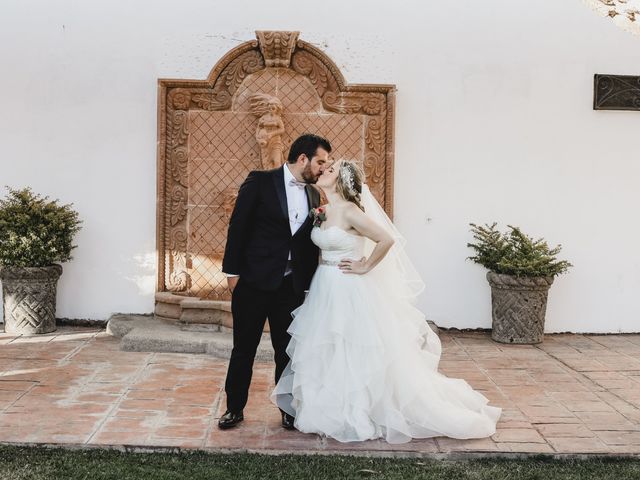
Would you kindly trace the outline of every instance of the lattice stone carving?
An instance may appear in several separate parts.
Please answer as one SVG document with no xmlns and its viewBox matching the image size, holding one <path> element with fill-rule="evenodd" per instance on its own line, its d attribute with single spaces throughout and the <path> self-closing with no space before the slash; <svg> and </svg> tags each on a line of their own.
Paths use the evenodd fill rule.
<svg viewBox="0 0 640 480">
<path fill-rule="evenodd" d="M 252 99 L 274 97 L 280 102 L 285 133 L 281 137 L 285 159 L 292 141 L 301 133 L 313 132 L 327 137 L 333 144 L 332 158 L 352 158 L 364 167 L 371 190 L 391 217 L 393 209 L 393 161 L 394 87 L 390 85 L 348 85 L 334 63 L 319 49 L 298 39 L 298 32 L 256 32 L 257 38 L 233 49 L 216 64 L 206 80 L 159 80 L 158 205 L 157 217 L 159 264 L 158 290 L 217 300 L 229 300 L 225 277 L 220 270 L 226 239 L 226 231 L 239 186 L 251 170 L 263 168 L 257 132 L 258 116 L 252 113 Z"/>
<path fill-rule="evenodd" d="M 2 281 L 5 329 L 7 333 L 26 335 L 52 332 L 56 330 L 55 318 L 57 281 L 62 272 L 62 268 L 59 264 L 46 267 L 3 267 L 0 271 L 0 280 Z"/>
<path fill-rule="evenodd" d="M 487 279 L 492 289 L 492 338 L 497 341 L 503 343 L 529 344 L 540 343 L 543 339 L 548 290 L 553 282 L 553 277 L 540 277 L 528 278 L 487 272 Z"/>
</svg>

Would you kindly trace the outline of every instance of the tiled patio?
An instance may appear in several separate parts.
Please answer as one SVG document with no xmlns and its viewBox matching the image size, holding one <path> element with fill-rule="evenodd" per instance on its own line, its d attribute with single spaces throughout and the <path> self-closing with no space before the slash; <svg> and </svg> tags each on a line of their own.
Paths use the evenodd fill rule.
<svg viewBox="0 0 640 480">
<path fill-rule="evenodd" d="M 165 447 L 283 452 L 322 451 L 435 454 L 453 452 L 640 453 L 640 335 L 548 335 L 541 346 L 508 346 L 496 344 L 484 333 L 441 332 L 444 350 L 441 368 L 446 375 L 464 378 L 505 410 L 493 438 L 464 441 L 441 438 L 415 441 L 402 445 L 389 445 L 382 441 L 346 444 L 280 428 L 278 411 L 267 397 L 272 387 L 272 365 L 257 364 L 244 423 L 232 431 L 219 431 L 216 420 L 224 410 L 223 386 L 227 362 L 205 355 L 121 352 L 118 347 L 118 340 L 97 329 L 64 327 L 52 335 L 16 338 L 0 333 L 0 442 Z"/>
</svg>

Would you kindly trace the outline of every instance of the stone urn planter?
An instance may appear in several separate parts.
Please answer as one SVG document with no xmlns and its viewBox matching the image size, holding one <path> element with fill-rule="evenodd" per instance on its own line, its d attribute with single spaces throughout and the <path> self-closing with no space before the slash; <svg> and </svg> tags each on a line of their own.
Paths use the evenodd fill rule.
<svg viewBox="0 0 640 480">
<path fill-rule="evenodd" d="M 62 272 L 62 268 L 59 264 L 46 267 L 0 267 L 0 279 L 2 283 L 4 312 L 5 332 L 18 335 L 27 335 L 49 333 L 56 330 L 55 314 L 56 306 L 56 292 L 57 282 Z"/>
<path fill-rule="evenodd" d="M 558 260 L 557 255 L 561 249 L 560 245 L 550 249 L 544 239 L 535 240 L 521 232 L 517 227 L 509 226 L 510 231 L 506 233 L 497 232 L 495 224 L 480 226 L 470 223 L 475 242 L 466 244 L 475 251 L 475 255 L 468 258 L 490 270 L 486 276 L 491 288 L 492 306 L 492 339 L 502 343 L 525 344 L 534 344 L 543 342 L 548 291 L 556 276 L 566 272 L 572 265 L 564 260 Z"/>
<path fill-rule="evenodd" d="M 28 187 L 18 190 L 9 188 L 8 198 L 0 199 L 0 280 L 2 291 L 5 332 L 17 335 L 28 335 L 49 333 L 56 330 L 55 318 L 57 281 L 62 273 L 62 267 L 58 264 L 72 259 L 73 237 L 80 230 L 81 220 L 71 204 L 60 205 L 57 200 L 52 200 L 33 193 Z"/>
<path fill-rule="evenodd" d="M 531 344 L 541 343 L 543 339 L 548 291 L 554 280 L 552 276 L 542 277 L 518 277 L 513 275 L 499 274 L 489 271 L 486 276 L 491 288 L 492 314 L 492 339 L 500 343 Z"/>
</svg>

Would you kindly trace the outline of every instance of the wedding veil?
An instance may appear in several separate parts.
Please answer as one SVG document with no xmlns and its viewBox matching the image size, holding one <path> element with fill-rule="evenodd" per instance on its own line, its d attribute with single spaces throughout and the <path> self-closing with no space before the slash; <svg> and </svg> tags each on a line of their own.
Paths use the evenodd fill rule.
<svg viewBox="0 0 640 480">
<path fill-rule="evenodd" d="M 366 184 L 362 184 L 361 203 L 367 216 L 386 231 L 395 241 L 393 245 L 387 254 L 370 273 L 378 285 L 387 294 L 413 302 L 426 286 L 405 251 L 406 240 L 401 234 L 375 198 Z M 376 244 L 367 238 L 365 246 L 365 255 L 369 256 Z"/>
</svg>

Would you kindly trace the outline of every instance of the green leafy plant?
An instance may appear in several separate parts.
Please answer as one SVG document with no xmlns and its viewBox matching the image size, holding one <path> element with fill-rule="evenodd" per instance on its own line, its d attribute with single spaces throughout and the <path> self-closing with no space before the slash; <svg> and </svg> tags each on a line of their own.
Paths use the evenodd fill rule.
<svg viewBox="0 0 640 480">
<path fill-rule="evenodd" d="M 555 276 L 566 272 L 573 265 L 564 260 L 558 260 L 557 256 L 561 250 L 560 245 L 550 249 L 545 240 L 541 238 L 536 240 L 524 234 L 518 227 L 508 225 L 509 231 L 502 233 L 496 229 L 496 224 L 480 226 L 470 223 L 471 229 L 475 242 L 466 244 L 475 251 L 475 255 L 467 258 L 479 264 L 496 273 L 512 275 L 520 277 L 538 277 Z"/>
<path fill-rule="evenodd" d="M 72 258 L 71 252 L 76 246 L 72 244 L 74 235 L 80 230 L 81 221 L 77 212 L 72 209 L 72 205 L 60 205 L 58 200 L 52 201 L 45 197 L 33 193 L 30 188 L 18 190 L 7 187 L 9 192 L 5 199 L 0 200 L 0 266 L 29 267 L 37 267 L 48 266 L 54 263 L 68 261 Z"/>
</svg>

